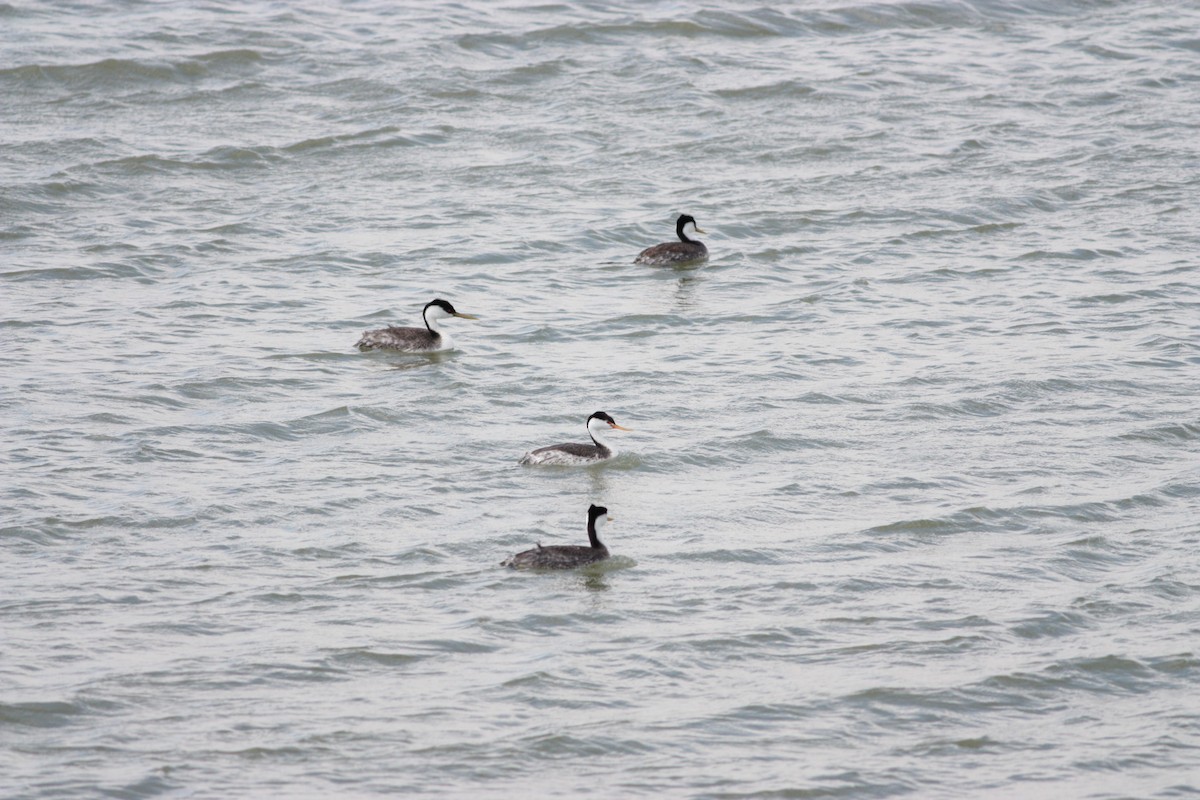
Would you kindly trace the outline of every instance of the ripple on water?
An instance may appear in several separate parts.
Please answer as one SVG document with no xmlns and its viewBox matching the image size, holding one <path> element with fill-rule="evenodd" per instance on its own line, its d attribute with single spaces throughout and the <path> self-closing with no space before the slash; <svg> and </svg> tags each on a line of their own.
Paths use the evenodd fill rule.
<svg viewBox="0 0 1200 800">
<path fill-rule="evenodd" d="M 729 549 L 721 548 L 716 550 L 680 552 L 674 554 L 673 559 L 683 561 L 693 561 L 723 563 L 742 563 L 767 565 L 785 563 L 789 560 L 785 552 L 769 549 Z"/>
<path fill-rule="evenodd" d="M 1116 438 L 1121 440 L 1146 441 L 1168 444 L 1186 443 L 1200 441 L 1200 422 L 1180 422 L 1154 426 L 1133 432 L 1119 434 Z"/>
<path fill-rule="evenodd" d="M 340 669 L 373 668 L 384 668 L 389 670 L 400 668 L 410 667 L 431 657 L 429 653 L 391 652 L 384 652 L 376 649 L 362 648 L 345 648 L 332 651 L 327 655 L 327 660 Z"/>
<path fill-rule="evenodd" d="M 0 723 L 27 728 L 58 728 L 74 725 L 82 722 L 84 718 L 96 715 L 113 716 L 125 710 L 123 704 L 97 698 L 81 698 L 70 702 L 62 701 L 32 701 L 13 703 L 0 703 Z"/>
</svg>

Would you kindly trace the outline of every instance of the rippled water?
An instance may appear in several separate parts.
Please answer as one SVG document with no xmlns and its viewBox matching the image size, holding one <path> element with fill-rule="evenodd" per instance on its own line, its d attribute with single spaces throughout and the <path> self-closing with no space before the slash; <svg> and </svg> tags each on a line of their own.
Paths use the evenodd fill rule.
<svg viewBox="0 0 1200 800">
<path fill-rule="evenodd" d="M 1200 266 L 1200 6 L 1170 2 L 815 2 L 773 8 L 750 2 L 294 4 L 218 3 L 0 4 L 0 327 L 0 549 L 0 795 L 11 798 L 344 796 L 861 797 L 1184 797 L 1200 795 Z M 362 329 L 418 322 L 422 304 L 439 295 L 481 320 L 448 322 L 459 348 L 434 357 L 359 353 L 351 347 Z M 514 574 L 497 562 L 532 543 L 581 544 L 590 502 L 611 508 L 608 566 L 566 574 Z M 588 469 L 518 467 L 527 448 L 584 437 L 585 416 L 602 408 L 629 428 L 616 461 Z M 678 213 L 696 215 L 713 257 L 694 269 L 634 266 L 638 250 L 669 238 Z"/>
</svg>

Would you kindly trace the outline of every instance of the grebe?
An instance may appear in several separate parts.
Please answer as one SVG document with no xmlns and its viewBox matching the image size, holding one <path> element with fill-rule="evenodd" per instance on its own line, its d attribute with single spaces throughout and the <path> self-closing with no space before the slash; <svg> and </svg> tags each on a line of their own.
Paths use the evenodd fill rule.
<svg viewBox="0 0 1200 800">
<path fill-rule="evenodd" d="M 454 317 L 474 320 L 478 317 L 457 312 L 449 302 L 441 299 L 436 299 L 426 304 L 422 313 L 426 328 L 406 327 L 392 327 L 364 332 L 356 345 L 360 350 L 389 349 L 410 352 L 430 352 L 448 349 L 453 346 L 449 336 L 441 331 L 437 324 L 438 320 Z"/>
<path fill-rule="evenodd" d="M 614 457 L 618 452 L 603 440 L 602 434 L 610 429 L 625 431 L 632 430 L 617 424 L 606 412 L 599 411 L 592 414 L 585 423 L 593 444 L 579 443 L 565 443 L 548 446 L 529 451 L 520 459 L 519 463 L 530 465 L 573 465 L 597 463 Z"/>
<path fill-rule="evenodd" d="M 610 520 L 607 508 L 592 504 L 588 511 L 588 523 L 587 527 L 590 546 L 553 546 L 545 547 L 538 543 L 537 547 L 511 556 L 503 561 L 500 565 L 519 569 L 570 569 L 604 560 L 610 557 L 606 546 L 598 538 L 599 529 Z"/>
<path fill-rule="evenodd" d="M 706 232 L 700 229 L 691 215 L 681 215 L 676 222 L 676 232 L 680 241 L 657 244 L 642 251 L 635 259 L 635 263 L 658 266 L 679 264 L 706 258 L 708 254 L 707 248 L 702 242 L 690 239 L 684 232 L 685 225 L 692 224 L 695 233 L 702 234 Z"/>
</svg>

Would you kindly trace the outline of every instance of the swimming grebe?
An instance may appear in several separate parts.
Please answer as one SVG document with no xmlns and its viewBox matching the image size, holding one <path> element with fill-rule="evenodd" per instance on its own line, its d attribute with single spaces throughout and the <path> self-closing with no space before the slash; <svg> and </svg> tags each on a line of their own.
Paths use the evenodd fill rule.
<svg viewBox="0 0 1200 800">
<path fill-rule="evenodd" d="M 694 218 L 689 215 L 681 215 L 676 222 L 676 232 L 680 241 L 657 244 L 642 251 L 635 259 L 635 263 L 658 266 L 679 264 L 706 258 L 708 254 L 705 244 L 699 241 L 689 239 L 684 230 L 685 225 L 692 224 L 695 233 L 706 233 L 697 227 Z"/>
<path fill-rule="evenodd" d="M 588 511 L 588 523 L 587 527 L 590 546 L 543 546 L 539 543 L 536 548 L 513 555 L 501 562 L 501 566 L 506 566 L 518 569 L 570 569 L 604 560 L 609 557 L 609 550 L 598 538 L 599 529 L 610 519 L 607 508 L 592 504 Z"/>
<path fill-rule="evenodd" d="M 360 350 L 387 349 L 409 352 L 432 352 L 448 349 L 453 346 L 449 336 L 441 330 L 437 324 L 438 320 L 454 317 L 474 320 L 478 317 L 457 312 L 449 302 L 441 299 L 436 299 L 426 304 L 422 313 L 426 328 L 406 327 L 392 327 L 364 332 L 356 345 Z"/>
<path fill-rule="evenodd" d="M 580 443 L 565 443 L 548 446 L 529 451 L 520 459 L 519 463 L 529 465 L 576 465 L 597 463 L 614 457 L 617 453 L 602 437 L 603 433 L 611 429 L 626 431 L 631 430 L 617 424 L 606 412 L 599 411 L 592 414 L 588 419 L 586 425 L 592 440 L 592 444 Z"/>
</svg>

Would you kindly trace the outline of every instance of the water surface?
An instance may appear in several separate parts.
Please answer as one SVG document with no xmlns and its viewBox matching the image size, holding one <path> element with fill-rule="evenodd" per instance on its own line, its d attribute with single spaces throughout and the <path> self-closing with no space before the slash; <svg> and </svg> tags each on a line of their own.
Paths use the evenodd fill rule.
<svg viewBox="0 0 1200 800">
<path fill-rule="evenodd" d="M 772 8 L 753 3 L 397 4 L 368 1 L 346 5 L 207 2 L 0 5 L 0 243 L 0 427 L 0 542 L 5 564 L 0 612 L 0 795 L 14 798 L 347 796 L 1138 798 L 1200 796 L 1200 562 L 1200 301 L 1197 235 L 1200 7 L 1162 2 L 818 2 Z M 422 305 L 440 295 L 481 320 L 449 322 L 458 349 L 433 356 L 360 354 L 351 347 L 363 329 L 418 322 Z M 532 543 L 581 544 L 591 502 L 612 509 L 607 567 L 551 576 L 511 573 L 497 562 Z M 527 448 L 584 437 L 584 419 L 602 409 L 630 428 L 614 462 L 588 469 L 529 469 L 515 463 Z M 651 269 L 631 263 L 640 249 L 670 237 L 679 212 L 696 216 L 713 255 L 694 269 Z"/>
</svg>

